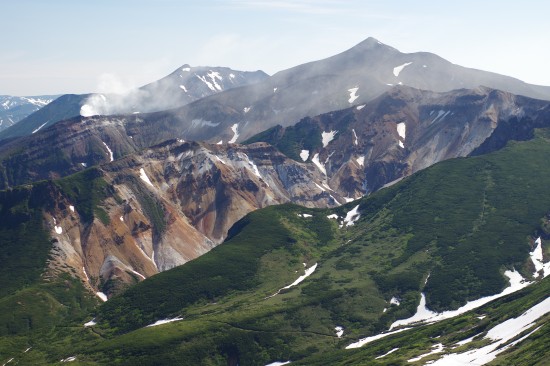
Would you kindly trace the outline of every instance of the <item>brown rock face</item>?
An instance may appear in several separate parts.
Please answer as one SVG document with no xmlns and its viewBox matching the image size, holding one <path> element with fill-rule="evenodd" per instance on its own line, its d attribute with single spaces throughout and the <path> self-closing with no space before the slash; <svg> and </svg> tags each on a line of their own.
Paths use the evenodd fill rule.
<svg viewBox="0 0 550 366">
<path fill-rule="evenodd" d="M 60 192 L 56 192 L 56 206 L 44 216 L 51 227 L 51 235 L 56 240 L 50 270 L 72 270 L 94 291 L 111 295 L 131 284 L 162 271 L 178 266 L 203 254 L 224 240 L 228 230 L 235 222 L 251 211 L 269 205 L 293 201 L 313 207 L 324 207 L 337 204 L 337 199 L 344 200 L 335 193 L 329 194 L 322 185 L 326 185 L 325 178 L 309 164 L 302 164 L 287 158 L 269 145 L 261 143 L 248 146 L 234 145 L 210 145 L 173 140 L 105 165 L 101 169 L 102 178 L 108 185 L 109 195 L 98 204 L 108 217 L 86 222 L 79 212 L 79 208 Z"/>
</svg>

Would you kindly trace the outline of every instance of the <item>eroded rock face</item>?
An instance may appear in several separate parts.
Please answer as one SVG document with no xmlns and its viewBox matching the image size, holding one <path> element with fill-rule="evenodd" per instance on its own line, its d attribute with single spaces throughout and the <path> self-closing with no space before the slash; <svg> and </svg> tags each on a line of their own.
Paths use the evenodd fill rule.
<svg viewBox="0 0 550 366">
<path fill-rule="evenodd" d="M 61 189 L 55 189 L 55 206 L 44 215 L 55 241 L 49 270 L 70 271 L 77 275 L 95 292 L 102 292 L 109 296 L 131 284 L 162 271 L 178 266 L 203 254 L 224 240 L 230 227 L 249 212 L 269 205 L 288 202 L 296 202 L 312 207 L 325 207 L 337 204 L 344 199 L 336 193 L 327 193 L 325 178 L 313 167 L 289 159 L 267 144 L 259 143 L 248 146 L 234 145 L 214 145 L 173 140 L 101 167 L 101 179 L 107 183 L 108 196 L 98 204 L 105 213 L 103 219 L 99 214 L 89 223 L 79 212 L 79 206 L 68 198 Z"/>
</svg>

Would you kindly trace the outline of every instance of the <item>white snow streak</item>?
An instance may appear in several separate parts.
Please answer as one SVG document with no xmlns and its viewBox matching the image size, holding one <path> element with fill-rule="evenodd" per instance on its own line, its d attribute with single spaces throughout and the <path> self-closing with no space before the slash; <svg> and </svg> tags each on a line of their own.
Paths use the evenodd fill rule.
<svg viewBox="0 0 550 366">
<path fill-rule="evenodd" d="M 350 104 L 354 102 L 358 97 L 356 94 L 359 88 L 357 87 L 353 87 L 355 88 L 348 89 L 349 95 L 350 96 L 348 100 L 348 101 Z"/>
<path fill-rule="evenodd" d="M 131 270 L 133 273 L 140 277 L 144 280 L 147 278 L 138 272 L 134 270 Z"/>
<path fill-rule="evenodd" d="M 354 145 L 358 145 L 358 138 L 356 133 L 354 129 L 352 129 L 352 130 L 354 137 Z"/>
<path fill-rule="evenodd" d="M 373 342 L 373 341 L 387 337 L 387 336 L 402 332 L 406 330 L 413 329 L 411 328 L 402 328 L 395 331 L 388 332 L 379 334 L 374 336 L 364 338 L 347 346 L 346 349 L 352 349 L 361 347 L 366 344 Z"/>
<path fill-rule="evenodd" d="M 380 359 L 385 357 L 391 354 L 392 353 L 393 353 L 400 349 L 399 348 L 395 348 L 391 350 L 386 353 L 375 358 L 376 359 Z"/>
<path fill-rule="evenodd" d="M 185 86 L 184 85 L 180 85 L 180 87 L 183 91 L 187 93 L 188 92 Z"/>
<path fill-rule="evenodd" d="M 486 346 L 466 352 L 446 355 L 430 365 L 437 366 L 458 366 L 474 364 L 481 365 L 488 363 L 495 359 L 498 355 L 526 338 L 539 329 L 540 326 L 525 336 L 501 348 L 501 346 L 534 326 L 536 321 L 543 316 L 550 312 L 550 297 L 547 297 L 545 300 L 529 309 L 517 318 L 512 318 L 501 323 L 490 329 L 484 338 L 493 341 L 497 341 Z"/>
<path fill-rule="evenodd" d="M 361 105 L 360 105 L 356 107 L 357 110 L 361 110 L 362 109 L 367 105 L 365 104 Z"/>
<path fill-rule="evenodd" d="M 37 132 L 49 122 L 49 120 L 47 121 L 38 127 L 37 129 L 33 130 L 31 134 L 33 134 Z"/>
<path fill-rule="evenodd" d="M 399 306 L 400 304 L 400 302 L 395 296 L 391 298 L 390 303 L 390 304 Z"/>
<path fill-rule="evenodd" d="M 102 292 L 96 292 L 96 294 L 102 301 L 106 302 L 108 299 L 106 295 Z"/>
<path fill-rule="evenodd" d="M 540 274 L 539 274 L 541 270 L 542 272 L 543 279 L 550 274 L 550 260 L 548 263 L 544 263 L 543 254 L 542 242 L 540 237 L 538 237 L 535 242 L 536 246 L 534 250 L 530 254 L 531 259 L 535 267 L 535 271 L 534 276 L 539 278 Z"/>
<path fill-rule="evenodd" d="M 85 276 L 87 282 L 89 282 L 89 278 L 85 268 L 86 267 L 82 267 L 83 272 Z"/>
<path fill-rule="evenodd" d="M 426 301 L 425 296 L 422 292 L 420 302 L 417 308 L 416 314 L 409 318 L 395 321 L 391 326 L 390 330 L 398 326 L 407 325 L 419 322 L 435 322 L 454 317 L 479 307 L 489 302 L 519 290 L 532 283 L 526 281 L 518 272 L 508 270 L 503 274 L 510 279 L 510 286 L 506 288 L 500 293 L 471 301 L 458 309 L 440 313 L 436 313 L 426 308 Z"/>
<path fill-rule="evenodd" d="M 184 319 L 180 317 L 175 317 L 177 318 L 167 319 L 158 320 L 154 323 L 146 326 L 147 327 L 151 327 L 166 324 L 172 322 L 180 321 Z"/>
<path fill-rule="evenodd" d="M 108 151 L 110 158 L 111 163 L 114 159 L 113 158 L 113 153 L 112 151 L 106 143 L 102 141 L 102 142 Z"/>
<path fill-rule="evenodd" d="M 430 355 L 443 352 L 444 348 L 443 344 L 440 343 L 433 346 L 431 347 L 433 348 L 431 352 L 424 354 L 423 354 L 419 356 L 408 360 L 409 363 L 418 361 Z"/>
<path fill-rule="evenodd" d="M 61 363 L 72 362 L 76 360 L 76 356 L 73 356 L 60 360 Z"/>
<path fill-rule="evenodd" d="M 327 175 L 326 169 L 324 165 L 325 164 L 320 163 L 319 159 L 319 155 L 317 152 L 312 159 L 312 161 L 319 169 L 324 175 Z"/>
<path fill-rule="evenodd" d="M 356 221 L 360 218 L 360 214 L 358 212 L 359 205 L 357 205 L 357 206 L 347 213 L 345 218 L 344 219 L 345 226 L 353 226 Z"/>
<path fill-rule="evenodd" d="M 337 220 L 339 218 L 337 214 L 330 214 L 332 215 L 327 215 L 327 218 L 331 219 L 335 219 Z"/>
<path fill-rule="evenodd" d="M 291 361 L 281 362 L 282 361 L 278 361 L 271 363 L 264 366 L 281 366 L 286 365 L 291 363 Z"/>
<path fill-rule="evenodd" d="M 145 172 L 143 168 L 140 168 L 140 179 L 151 186 L 154 187 L 154 186 Z"/>
<path fill-rule="evenodd" d="M 236 142 L 239 136 L 238 132 L 238 128 L 239 124 L 237 123 L 232 125 L 231 130 L 233 131 L 234 135 L 230 141 L 228 143 L 232 144 Z"/>
<path fill-rule="evenodd" d="M 361 156 L 356 159 L 357 163 L 361 166 L 364 166 L 364 161 L 365 157 L 363 156 Z"/>
<path fill-rule="evenodd" d="M 396 76 L 394 77 L 398 77 L 402 70 L 407 66 L 413 63 L 411 62 L 407 62 L 409 63 L 406 63 L 396 67 L 394 67 L 393 72 L 393 74 Z"/>
<path fill-rule="evenodd" d="M 301 150 L 300 155 L 301 158 L 304 162 L 307 161 L 307 160 L 309 156 L 309 150 Z"/>
<path fill-rule="evenodd" d="M 332 140 L 333 140 L 335 135 L 338 131 L 334 131 L 332 130 L 329 132 L 322 132 L 322 141 L 324 149 Z"/>
<path fill-rule="evenodd" d="M 435 123 L 435 122 L 443 120 L 451 111 L 449 111 L 439 110 L 437 116 L 432 120 L 431 124 Z M 431 115 L 434 111 L 431 111 L 433 112 L 429 114 Z"/>
<path fill-rule="evenodd" d="M 305 274 L 299 277 L 291 284 L 280 289 L 274 294 L 270 296 L 269 296 L 265 298 L 270 298 L 275 296 L 279 294 L 282 290 L 288 289 L 297 285 L 307 278 L 308 277 L 314 272 L 317 267 L 317 263 L 316 262 L 313 266 L 305 270 Z"/>
<path fill-rule="evenodd" d="M 95 318 L 93 319 L 88 322 L 84 324 L 84 327 L 88 327 L 93 326 L 97 324 L 95 321 Z"/>
<path fill-rule="evenodd" d="M 336 326 L 334 329 L 338 338 L 341 338 L 344 333 L 344 328 L 341 326 Z"/>
<path fill-rule="evenodd" d="M 316 262 L 313 266 L 308 269 L 305 270 L 305 274 L 301 276 L 297 279 L 291 284 L 282 288 L 280 291 L 284 289 L 288 289 L 297 285 L 307 278 L 308 277 L 314 272 L 317 267 L 318 264 Z"/>
<path fill-rule="evenodd" d="M 406 124 L 403 122 L 399 123 L 398 123 L 396 127 L 399 135 L 403 140 L 404 142 L 406 138 Z"/>
</svg>

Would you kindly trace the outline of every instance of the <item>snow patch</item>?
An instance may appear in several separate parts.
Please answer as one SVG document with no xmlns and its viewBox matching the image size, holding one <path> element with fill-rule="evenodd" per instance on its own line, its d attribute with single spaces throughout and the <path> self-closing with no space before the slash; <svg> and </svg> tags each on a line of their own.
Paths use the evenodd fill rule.
<svg viewBox="0 0 550 366">
<path fill-rule="evenodd" d="M 84 327 L 88 327 L 96 325 L 97 323 L 95 322 L 95 318 L 94 318 L 88 322 L 84 324 Z"/>
<path fill-rule="evenodd" d="M 402 328 L 397 330 L 379 334 L 374 336 L 363 338 L 358 341 L 351 344 L 346 347 L 346 349 L 350 349 L 359 348 L 366 344 L 370 343 L 376 340 L 381 339 L 394 334 L 402 332 L 406 330 L 413 329 L 411 328 Z"/>
<path fill-rule="evenodd" d="M 319 155 L 317 152 L 312 159 L 312 161 L 319 169 L 324 175 L 327 175 L 326 169 L 324 165 L 319 160 Z"/>
<path fill-rule="evenodd" d="M 403 122 L 399 123 L 398 123 L 396 127 L 399 135 L 403 140 L 403 142 L 406 138 L 406 124 Z"/>
<path fill-rule="evenodd" d="M 276 361 L 274 362 L 273 362 L 269 364 L 265 365 L 266 366 L 281 366 L 286 365 L 291 363 L 291 361 L 282 362 L 280 361 Z"/>
<path fill-rule="evenodd" d="M 313 266 L 308 269 L 305 270 L 305 274 L 301 276 L 297 279 L 291 284 L 282 288 L 281 290 L 284 289 L 288 289 L 297 285 L 307 278 L 308 277 L 314 272 L 318 265 L 316 262 Z"/>
<path fill-rule="evenodd" d="M 479 335 L 480 334 L 476 334 L 476 335 L 470 337 L 456 343 L 459 347 L 460 346 L 470 343 L 475 337 Z"/>
<path fill-rule="evenodd" d="M 430 355 L 443 352 L 444 348 L 443 344 L 440 343 L 433 346 L 432 347 L 432 351 L 428 352 L 430 353 L 423 354 L 419 356 L 408 360 L 409 363 L 418 361 Z"/>
<path fill-rule="evenodd" d="M 140 179 L 150 186 L 154 187 L 154 186 L 145 172 L 143 168 L 140 168 Z"/>
<path fill-rule="evenodd" d="M 124 222 L 124 220 L 123 216 L 120 216 L 119 219 L 121 222 Z"/>
<path fill-rule="evenodd" d="M 154 323 L 146 326 L 147 327 L 152 327 L 169 323 L 183 320 L 183 318 L 179 317 L 174 317 L 176 318 L 158 320 Z"/>
<path fill-rule="evenodd" d="M 358 138 L 356 133 L 354 129 L 352 129 L 352 130 L 354 137 L 354 145 L 356 145 L 357 147 L 358 143 Z"/>
<path fill-rule="evenodd" d="M 439 110 L 437 116 L 431 121 L 431 125 L 432 124 L 438 121 L 442 121 L 451 111 L 449 111 Z M 431 115 L 434 111 L 431 111 L 433 112 L 429 114 Z"/>
<path fill-rule="evenodd" d="M 54 226 L 55 232 L 58 234 L 62 234 L 63 231 L 61 226 Z"/>
<path fill-rule="evenodd" d="M 411 64 L 412 64 L 412 62 L 408 62 L 401 65 L 397 66 L 393 68 L 393 73 L 395 77 L 398 77 L 402 70 L 407 66 Z"/>
<path fill-rule="evenodd" d="M 76 360 L 76 356 L 72 356 L 61 360 L 59 361 L 63 363 L 69 362 L 72 362 Z"/>
<path fill-rule="evenodd" d="M 245 114 L 249 112 L 251 109 L 251 107 L 245 107 L 243 110 L 243 111 Z"/>
<path fill-rule="evenodd" d="M 349 98 L 348 101 L 350 104 L 354 102 L 358 97 L 356 94 L 359 88 L 357 87 L 353 87 L 355 88 L 348 89 L 349 94 Z"/>
<path fill-rule="evenodd" d="M 308 218 L 313 217 L 313 215 L 309 214 L 298 214 L 299 217 Z"/>
<path fill-rule="evenodd" d="M 338 338 L 341 338 L 344 333 L 344 328 L 341 326 L 336 326 L 334 329 Z"/>
<path fill-rule="evenodd" d="M 361 156 L 356 159 L 356 160 L 359 165 L 363 167 L 364 166 L 364 162 L 365 156 Z"/>
<path fill-rule="evenodd" d="M 178 86 L 185 92 L 187 93 L 188 92 L 185 86 L 183 85 Z"/>
<path fill-rule="evenodd" d="M 504 344 L 533 327 L 538 319 L 550 312 L 550 296 L 544 300 L 531 308 L 518 317 L 509 319 L 497 325 L 489 330 L 484 338 L 494 342 L 486 346 L 461 353 L 449 354 L 430 364 L 437 366 L 476 364 L 482 365 L 490 362 L 507 349 L 522 341 L 541 328 L 539 327 L 535 329 L 523 337 L 507 345 Z"/>
<path fill-rule="evenodd" d="M 361 105 L 360 105 L 356 107 L 357 110 L 361 110 L 362 109 L 367 105 L 365 104 Z"/>
<path fill-rule="evenodd" d="M 321 186 L 314 182 L 315 186 L 320 190 L 323 192 L 327 191 L 326 190 L 325 188 Z"/>
<path fill-rule="evenodd" d="M 402 148 L 404 148 L 404 145 L 402 141 L 398 141 L 398 145 Z"/>
<path fill-rule="evenodd" d="M 144 280 L 147 278 L 138 272 L 134 270 L 130 270 L 133 271 L 131 272 L 138 276 Z"/>
<path fill-rule="evenodd" d="M 86 271 L 85 267 L 82 267 L 83 273 L 85 277 L 87 282 L 89 282 L 89 277 Z"/>
<path fill-rule="evenodd" d="M 392 305 L 400 306 L 398 305 L 400 305 L 400 301 L 395 296 L 391 298 L 390 303 Z"/>
<path fill-rule="evenodd" d="M 359 212 L 358 211 L 359 205 L 357 205 L 357 206 L 347 213 L 345 218 L 344 219 L 345 226 L 353 226 L 356 221 L 359 220 L 360 216 Z"/>
<path fill-rule="evenodd" d="M 260 173 L 258 168 L 255 163 L 251 160 L 249 158 L 247 154 L 243 154 L 255 175 L 259 178 L 263 180 L 263 179 Z"/>
<path fill-rule="evenodd" d="M 329 132 L 322 132 L 322 141 L 324 149 L 332 140 L 333 140 L 335 135 L 338 131 L 334 131 L 332 130 Z"/>
<path fill-rule="evenodd" d="M 69 208 L 72 212 L 75 212 L 75 207 L 72 205 L 70 205 Z"/>
<path fill-rule="evenodd" d="M 190 67 L 186 67 L 181 69 L 183 72 L 187 72 L 191 71 L 191 68 Z"/>
<path fill-rule="evenodd" d="M 227 143 L 231 144 L 235 143 L 237 140 L 239 136 L 238 132 L 238 128 L 239 124 L 237 123 L 232 125 L 231 130 L 233 131 L 234 135 L 230 141 Z"/>
<path fill-rule="evenodd" d="M 49 120 L 47 121 L 38 127 L 37 129 L 33 130 L 31 134 L 33 134 L 37 132 L 49 122 Z"/>
<path fill-rule="evenodd" d="M 220 158 L 220 157 L 216 155 L 217 156 L 215 156 L 217 160 L 221 162 L 222 164 L 227 165 L 225 161 Z"/>
<path fill-rule="evenodd" d="M 223 140 L 221 140 L 215 144 L 219 145 L 223 144 Z"/>
<path fill-rule="evenodd" d="M 301 158 L 304 162 L 307 161 L 307 160 L 309 156 L 309 150 L 301 150 L 300 155 Z"/>
<path fill-rule="evenodd" d="M 102 142 L 108 151 L 110 157 L 110 161 L 111 163 L 114 159 L 113 158 L 113 153 L 112 151 L 106 143 L 102 141 Z"/>
<path fill-rule="evenodd" d="M 538 237 L 535 242 L 536 246 L 534 250 L 530 254 L 531 259 L 535 267 L 534 277 L 539 277 L 542 270 L 543 279 L 550 274 L 550 262 L 545 264 L 543 260 L 543 253 L 542 242 L 540 237 Z"/>
<path fill-rule="evenodd" d="M 518 272 L 508 270 L 504 273 L 510 282 L 510 286 L 506 288 L 500 293 L 475 300 L 467 302 L 465 305 L 455 310 L 445 311 L 441 313 L 437 313 L 430 310 L 426 307 L 426 299 L 424 293 L 421 293 L 421 299 L 416 312 L 412 317 L 395 321 L 391 326 L 390 330 L 396 327 L 421 322 L 427 322 L 431 323 L 451 318 L 457 316 L 481 306 L 489 302 L 522 289 L 532 283 L 525 280 Z"/>
<path fill-rule="evenodd" d="M 336 214 L 330 214 L 332 215 L 327 215 L 327 218 L 332 219 L 336 219 L 336 220 L 340 217 Z"/>
<path fill-rule="evenodd" d="M 313 266 L 305 270 L 305 274 L 299 277 L 291 284 L 280 289 L 274 294 L 267 297 L 265 298 L 270 298 L 275 296 L 279 294 L 282 290 L 288 289 L 297 285 L 303 281 L 313 273 L 317 267 L 318 263 L 315 263 Z"/>
<path fill-rule="evenodd" d="M 102 292 L 96 292 L 96 295 L 104 302 L 106 302 L 108 299 L 106 295 Z"/>
<path fill-rule="evenodd" d="M 375 358 L 376 359 L 380 359 L 385 357 L 391 354 L 392 353 L 393 353 L 400 349 L 399 348 L 395 348 L 391 350 L 386 353 Z"/>
</svg>

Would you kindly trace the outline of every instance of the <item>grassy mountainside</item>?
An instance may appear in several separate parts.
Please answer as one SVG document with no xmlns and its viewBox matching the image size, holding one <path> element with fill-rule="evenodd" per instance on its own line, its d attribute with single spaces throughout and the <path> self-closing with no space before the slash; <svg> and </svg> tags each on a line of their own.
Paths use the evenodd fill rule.
<svg viewBox="0 0 550 366">
<path fill-rule="evenodd" d="M 93 349 L 94 358 L 124 354 L 124 359 L 135 357 L 146 364 L 154 359 L 161 363 L 184 357 L 215 364 L 234 359 L 243 364 L 260 364 L 276 359 L 299 360 L 312 355 L 325 355 L 359 337 L 383 331 L 396 319 L 414 314 L 421 290 L 426 293 L 429 308 L 438 311 L 457 307 L 472 299 L 498 292 L 508 285 L 502 270 L 515 268 L 526 276 L 533 271 L 528 257 L 530 238 L 545 233 L 550 197 L 546 192 L 546 183 L 550 178 L 545 162 L 550 152 L 550 145 L 543 133 L 534 141 L 514 144 L 492 155 L 443 162 L 366 199 L 335 210 L 311 210 L 285 205 L 254 212 L 237 224 L 226 243 L 195 261 L 142 282 L 122 295 L 112 299 L 99 310 L 102 331 L 114 338 L 103 342 Z M 183 315 L 184 320 L 159 328 L 145 328 L 119 336 L 113 336 L 151 323 L 158 319 Z M 318 262 L 315 272 L 302 283 L 271 297 L 279 289 L 293 282 L 304 271 L 303 262 L 309 268 Z M 339 228 L 338 224 L 358 202 L 361 217 L 354 225 Z M 334 329 L 337 325 L 345 328 L 344 340 L 337 338 Z M 389 305 L 391 297 L 400 299 L 401 306 Z M 340 220 L 328 220 L 327 214 L 339 214 Z M 175 345 L 167 352 L 165 344 Z M 151 336 L 156 342 L 146 341 Z"/>
<path fill-rule="evenodd" d="M 514 268 L 527 277 L 534 271 L 528 255 L 535 236 L 548 237 L 550 198 L 547 189 L 550 173 L 546 163 L 550 150 L 550 135 L 542 130 L 533 141 L 511 144 L 503 150 L 489 155 L 443 162 L 357 202 L 331 210 L 314 210 L 292 205 L 274 206 L 251 213 L 235 225 L 225 243 L 196 260 L 141 282 L 124 293 L 111 299 L 93 312 L 99 324 L 86 329 L 73 318 L 64 321 L 71 326 L 53 333 L 49 344 L 35 340 L 36 349 L 18 358 L 23 363 L 35 357 L 34 364 L 47 363 L 74 355 L 81 364 L 172 365 L 184 360 L 189 364 L 263 365 L 276 360 L 308 365 L 339 364 L 408 364 L 407 360 L 429 350 L 437 341 L 448 345 L 491 328 L 495 324 L 519 314 L 547 297 L 549 283 L 548 279 L 468 314 L 439 323 L 404 332 L 356 350 L 343 350 L 346 346 L 362 337 L 383 332 L 396 319 L 409 317 L 414 313 L 422 291 L 426 294 L 428 307 L 437 311 L 456 308 L 469 300 L 501 291 L 507 284 L 502 271 Z M 547 324 L 525 342 L 495 360 L 496 364 L 542 362 L 548 342 L 548 328 Z M 176 317 L 183 319 L 159 327 L 144 327 L 158 320 Z M 313 273 L 297 285 L 284 289 L 311 268 Z M 386 358 L 374 359 L 394 348 L 401 348 Z M 334 331 L 338 325 L 344 328 L 341 339 Z M 486 342 L 479 338 L 471 345 L 480 346 Z M 390 304 L 393 296 L 400 301 L 400 305 Z M 548 315 L 539 320 L 541 325 L 548 321 Z M 13 342 L 15 338 L 2 338 L 2 342 Z M 486 314 L 482 322 L 475 317 Z M 361 216 L 353 216 L 354 208 Z"/>
</svg>

